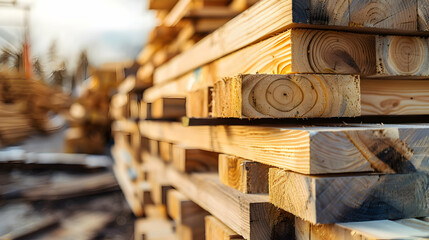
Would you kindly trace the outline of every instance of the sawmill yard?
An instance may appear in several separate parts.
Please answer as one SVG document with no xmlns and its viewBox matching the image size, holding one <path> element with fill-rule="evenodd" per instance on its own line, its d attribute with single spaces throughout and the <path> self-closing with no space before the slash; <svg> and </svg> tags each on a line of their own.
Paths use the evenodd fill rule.
<svg viewBox="0 0 429 240">
<path fill-rule="evenodd" d="M 36 62 L 30 63 L 26 42 L 20 55 L 6 49 L 0 59 L 0 239 L 124 239 L 147 240 L 281 240 L 429 239 L 429 0 L 139 0 L 145 3 L 145 14 L 151 14 L 155 22 L 131 59 L 93 65 L 89 49 L 81 54 L 72 76 L 60 60 L 48 76 Z"/>
</svg>

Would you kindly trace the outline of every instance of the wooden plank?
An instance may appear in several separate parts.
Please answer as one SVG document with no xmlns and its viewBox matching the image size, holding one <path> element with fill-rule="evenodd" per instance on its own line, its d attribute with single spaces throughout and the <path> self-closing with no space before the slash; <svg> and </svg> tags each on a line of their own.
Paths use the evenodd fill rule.
<svg viewBox="0 0 429 240">
<path fill-rule="evenodd" d="M 154 175 L 156 176 L 151 177 L 150 181 L 151 187 L 151 194 L 152 200 L 155 204 L 159 205 L 160 204 L 167 205 L 167 194 L 168 190 L 172 189 L 171 183 L 162 176 L 158 175 Z"/>
<path fill-rule="evenodd" d="M 123 192 L 127 201 L 127 202 L 134 214 L 134 215 L 139 217 L 144 215 L 143 209 L 136 192 L 134 191 L 134 187 L 130 181 L 131 180 L 127 179 L 123 172 L 120 168 L 115 165 L 113 168 L 115 175 L 119 185 L 120 185 Z"/>
<path fill-rule="evenodd" d="M 428 31 L 429 29 L 429 3 L 425 0 L 418 0 L 418 30 L 423 31 Z"/>
<path fill-rule="evenodd" d="M 184 98 L 162 98 L 153 102 L 151 106 L 151 115 L 153 118 L 168 119 L 175 118 L 179 118 L 186 115 L 186 99 Z"/>
<path fill-rule="evenodd" d="M 168 142 L 160 141 L 159 144 L 160 157 L 165 161 L 168 162 L 172 161 L 172 144 Z"/>
<path fill-rule="evenodd" d="M 208 88 L 204 88 L 189 92 L 186 98 L 186 116 L 189 117 L 197 117 L 201 118 L 208 117 L 211 115 L 212 94 L 212 89 L 213 88 L 209 87 Z"/>
<path fill-rule="evenodd" d="M 350 10 L 350 26 L 357 26 L 381 28 L 396 29 L 413 30 L 417 30 L 417 0 L 398 0 L 394 1 L 384 0 L 350 0 L 349 8 Z"/>
<path fill-rule="evenodd" d="M 158 157 L 150 156 L 149 161 L 153 165 L 162 165 L 166 174 L 166 178 L 172 183 L 175 188 L 201 207 L 220 220 L 246 239 L 252 240 L 256 239 L 260 240 L 269 239 L 288 239 L 293 238 L 294 231 L 293 224 L 293 216 L 273 206 L 268 200 L 268 196 L 264 194 L 257 194 L 251 195 L 241 193 L 220 183 L 217 174 L 213 173 L 198 173 L 186 174 L 180 173 L 171 166 L 167 166 Z"/>
<path fill-rule="evenodd" d="M 148 240 L 169 239 L 174 239 L 174 231 L 172 223 L 168 219 L 154 218 L 140 218 L 135 221 L 134 230 L 134 239 L 139 240 Z"/>
<path fill-rule="evenodd" d="M 286 75 L 246 74 L 222 79 L 214 84 L 213 101 L 213 117 L 228 118 L 296 118 L 319 117 L 347 117 L 360 115 L 360 104 L 359 77 L 347 75 L 326 75 L 294 74 Z"/>
<path fill-rule="evenodd" d="M 159 146 L 159 142 L 157 140 L 149 139 L 149 152 L 153 155 L 159 155 L 160 153 Z"/>
<path fill-rule="evenodd" d="M 254 194 L 259 193 L 268 193 L 268 174 L 269 166 L 260 163 L 247 160 L 237 157 L 225 154 L 219 154 L 219 175 L 220 181 L 224 184 L 237 190 L 244 193 Z"/>
<path fill-rule="evenodd" d="M 142 101 L 140 101 L 140 105 L 139 116 L 140 119 L 150 119 L 151 117 L 151 103 L 147 103 Z"/>
<path fill-rule="evenodd" d="M 324 223 L 350 222 L 376 220 L 420 217 L 429 215 L 429 208 L 427 204 L 429 197 L 429 190 L 425 187 L 429 182 L 429 175 L 425 173 L 395 174 L 380 175 L 374 174 L 370 175 L 328 176 L 309 176 L 278 169 L 272 167 L 269 171 L 269 179 L 270 201 L 277 206 L 313 224 Z"/>
<path fill-rule="evenodd" d="M 152 199 L 150 195 L 151 191 L 151 186 L 149 182 L 147 181 L 141 181 L 143 182 L 139 182 L 136 187 L 137 187 L 136 192 L 137 192 L 137 196 L 139 200 L 142 205 L 143 206 L 151 204 L 153 204 Z"/>
<path fill-rule="evenodd" d="M 324 224 L 314 225 L 299 218 L 295 218 L 296 236 L 296 240 L 307 240 L 314 239 L 319 240 L 342 239 L 346 240 L 365 239 L 385 239 L 383 240 L 392 239 L 421 239 L 429 237 L 429 224 L 423 221 L 415 219 L 406 219 L 394 221 L 388 220 L 381 220 L 361 222 L 342 223 L 334 224 Z"/>
<path fill-rule="evenodd" d="M 206 216 L 205 219 L 205 236 L 206 240 L 243 240 L 245 239 L 231 229 L 216 218 L 212 216 Z"/>
<path fill-rule="evenodd" d="M 429 80 L 401 80 L 399 79 L 393 80 L 365 79 L 361 79 L 361 97 L 362 115 L 416 115 L 421 114 L 426 116 L 429 112 L 429 100 L 427 97 L 429 90 Z"/>
<path fill-rule="evenodd" d="M 224 153 L 259 162 L 268 165 L 279 167 L 306 174 L 313 174 L 375 171 L 389 173 L 398 172 L 428 171 L 428 161 L 426 148 L 429 144 L 427 137 L 429 130 L 428 125 L 392 125 L 386 124 L 382 125 L 370 124 L 363 126 L 359 124 L 333 127 L 326 126 L 288 127 L 240 126 L 202 126 L 184 127 L 179 123 L 147 121 L 141 121 L 140 126 L 141 135 L 151 138 L 182 144 L 190 147 L 215 152 Z"/>
<path fill-rule="evenodd" d="M 400 0 L 393 2 L 392 7 L 382 8 L 384 4 L 391 3 L 387 0 L 371 1 L 353 1 L 335 0 L 326 1 L 314 0 L 297 1 L 292 0 L 284 1 L 275 1 L 265 0 L 257 3 L 244 13 L 238 16 L 198 43 L 188 51 L 177 56 L 154 72 L 154 82 L 158 84 L 177 78 L 197 68 L 274 34 L 293 27 L 316 28 L 332 28 L 341 30 L 375 32 L 374 27 L 378 33 L 417 33 L 417 7 L 416 0 Z M 337 51 L 338 44 L 334 47 L 326 41 L 325 43 L 331 47 L 322 47 L 323 51 L 332 51 L 334 58 L 325 58 L 333 63 L 338 58 L 344 57 L 343 52 Z M 311 25 L 307 23 L 318 24 L 326 25 Z M 367 13 L 375 15 L 367 17 Z M 199 54 L 205 52 L 204 57 Z"/>
<path fill-rule="evenodd" d="M 149 4 L 148 9 L 155 10 L 169 10 L 174 7 L 174 6 L 177 2 L 177 0 L 149 0 L 148 2 Z"/>
<path fill-rule="evenodd" d="M 194 226 L 188 226 L 184 224 L 177 224 L 176 228 L 176 232 L 178 239 L 183 240 L 205 240 L 205 231 L 204 224 L 201 226 L 196 227 Z"/>
<path fill-rule="evenodd" d="M 377 36 L 376 42 L 377 46 L 376 48 L 377 54 L 377 73 L 380 75 L 394 75 L 417 76 L 428 76 L 429 72 L 429 43 L 427 38 L 420 37 L 400 36 Z"/>
<path fill-rule="evenodd" d="M 209 213 L 196 204 L 183 194 L 176 190 L 172 189 L 167 192 L 167 210 L 170 217 L 174 220 L 176 224 L 183 224 L 189 227 L 204 228 L 204 217 L 209 214 Z"/>
<path fill-rule="evenodd" d="M 178 0 L 174 7 L 171 10 L 165 18 L 163 22 L 163 25 L 168 26 L 174 26 L 185 16 L 189 9 L 191 9 L 194 1 L 192 0 Z"/>
<path fill-rule="evenodd" d="M 167 219 L 167 214 L 165 205 L 159 205 L 147 204 L 149 205 L 145 205 L 144 208 L 146 218 L 148 218 L 155 219 L 153 218 Z"/>
<path fill-rule="evenodd" d="M 192 148 L 188 148 L 180 145 L 173 145 L 173 164 L 175 168 L 179 171 L 184 172 L 208 172 L 217 171 L 218 165 L 218 153 Z"/>
</svg>

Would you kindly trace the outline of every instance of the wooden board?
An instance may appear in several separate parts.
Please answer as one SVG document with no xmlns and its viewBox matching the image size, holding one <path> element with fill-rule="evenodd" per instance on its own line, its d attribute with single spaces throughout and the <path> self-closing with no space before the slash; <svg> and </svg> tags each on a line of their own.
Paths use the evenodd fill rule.
<svg viewBox="0 0 429 240">
<path fill-rule="evenodd" d="M 361 97 L 362 115 L 420 115 L 418 114 L 427 115 L 429 112 L 429 99 L 427 98 L 429 90 L 429 81 L 421 79 L 419 80 L 403 80 L 399 79 L 386 81 L 387 80 L 371 79 L 361 80 Z"/>
<path fill-rule="evenodd" d="M 168 119 L 175 118 L 179 118 L 186 115 L 186 99 L 184 98 L 163 98 L 157 100 L 152 103 L 151 108 L 151 115 L 153 118 Z"/>
<path fill-rule="evenodd" d="M 427 1 L 425 0 L 418 0 L 418 30 L 423 31 L 428 31 L 429 29 L 429 5 Z"/>
<path fill-rule="evenodd" d="M 151 117 L 151 103 L 147 103 L 142 101 L 140 103 L 139 118 L 142 119 L 150 119 Z"/>
<path fill-rule="evenodd" d="M 252 194 L 261 193 L 268 193 L 268 174 L 269 166 L 260 163 L 247 160 L 237 157 L 225 154 L 219 154 L 219 177 L 221 182 L 227 186 L 231 187 L 241 192 L 246 193 Z"/>
<path fill-rule="evenodd" d="M 158 155 L 160 154 L 159 145 L 159 141 L 151 139 L 149 139 L 149 152 L 154 155 Z"/>
<path fill-rule="evenodd" d="M 172 158 L 174 167 L 179 171 L 184 172 L 209 172 L 216 171 L 218 166 L 218 153 L 192 148 L 188 148 L 181 145 L 173 145 L 173 154 Z"/>
<path fill-rule="evenodd" d="M 165 219 L 167 218 L 167 214 L 165 205 L 157 205 L 149 204 L 144 206 L 145 213 L 145 217 L 154 219 L 155 218 Z"/>
<path fill-rule="evenodd" d="M 429 171 L 427 162 L 429 159 L 427 154 L 429 127 L 425 125 L 382 125 L 370 124 L 363 126 L 356 124 L 350 124 L 346 126 L 330 127 L 320 127 L 316 126 L 298 127 L 228 126 L 202 126 L 184 127 L 179 123 L 148 121 L 141 121 L 140 126 L 141 135 L 149 138 L 183 144 L 190 147 L 215 152 L 224 153 L 259 162 L 265 164 L 279 167 L 306 174 L 338 173 L 351 172 L 363 172 L 372 171 L 390 173 L 398 172 Z"/>
<path fill-rule="evenodd" d="M 356 31 L 370 31 L 374 27 L 380 32 L 389 28 L 386 32 L 417 32 L 417 6 L 416 1 L 399 0 L 385 8 L 379 8 L 389 2 L 380 0 L 375 3 L 371 1 L 351 1 L 349 5 L 348 1 L 334 0 L 327 1 L 315 0 L 293 0 L 283 1 L 265 0 L 257 3 L 253 6 L 198 43 L 188 51 L 177 56 L 154 72 L 154 83 L 159 83 L 174 79 L 206 64 L 266 37 L 292 27 L 311 27 L 326 28 L 330 24 L 329 28 L 334 28 L 336 24 L 338 29 L 352 29 Z M 375 14 L 369 18 L 363 17 L 361 10 L 365 11 L 369 9 L 375 9 Z M 328 51 L 336 49 L 339 44 L 335 47 L 321 48 Z M 388 19 L 383 19 L 383 15 L 388 15 Z M 326 25 L 309 25 L 309 23 Z M 336 54 L 338 58 L 342 54 Z M 201 52 L 206 53 L 201 56 Z"/>
<path fill-rule="evenodd" d="M 193 91 L 188 93 L 186 99 L 186 116 L 189 117 L 198 117 L 200 118 L 209 117 L 212 111 L 211 107 L 212 101 L 212 87 L 207 87 L 209 88 L 204 88 Z"/>
<path fill-rule="evenodd" d="M 242 237 L 234 231 L 224 224 L 218 219 L 216 217 L 210 216 L 206 216 L 205 219 L 205 239 L 208 240 L 244 240 L 244 238 Z"/>
<path fill-rule="evenodd" d="M 151 192 L 151 186 L 149 182 L 147 181 L 142 181 L 138 183 L 137 182 L 136 188 L 137 196 L 142 206 L 147 206 L 145 205 L 153 204 L 152 199 L 150 194 Z"/>
<path fill-rule="evenodd" d="M 429 208 L 427 204 L 429 197 L 429 190 L 425 187 L 429 182 L 429 175 L 425 173 L 395 174 L 379 175 L 375 174 L 367 175 L 326 176 L 309 176 L 278 169 L 272 167 L 269 171 L 269 187 L 270 201 L 277 206 L 313 224 L 320 223 L 354 222 L 361 221 L 421 217 L 429 215 Z"/>
<path fill-rule="evenodd" d="M 279 75 L 251 74 L 249 75 L 239 75 L 222 79 L 214 84 L 213 101 L 213 117 L 224 118 L 297 118 L 320 117 L 348 117 L 360 115 L 360 102 L 359 77 L 346 75 L 321 75 L 301 74 Z"/>
<path fill-rule="evenodd" d="M 165 239 L 165 240 L 169 239 L 174 240 L 174 234 L 173 225 L 170 220 L 158 218 L 140 218 L 135 221 L 134 232 L 134 239 L 139 240 L 156 240 Z"/>
<path fill-rule="evenodd" d="M 205 240 L 205 231 L 204 224 L 201 226 L 190 226 L 183 224 L 177 224 L 176 229 L 176 234 L 179 240 Z"/>
<path fill-rule="evenodd" d="M 136 217 L 137 215 L 138 217 L 143 216 L 144 213 L 141 202 L 140 202 L 136 192 L 135 191 L 133 184 L 131 183 L 129 179 L 127 179 L 122 170 L 116 166 L 114 166 L 113 169 L 117 180 L 124 194 L 128 204 Z"/>
<path fill-rule="evenodd" d="M 159 149 L 161 158 L 165 161 L 168 162 L 172 161 L 172 144 L 168 142 L 161 141 L 160 143 L 159 141 Z"/>
<path fill-rule="evenodd" d="M 164 177 L 159 175 L 155 173 L 155 175 L 150 179 L 151 189 L 151 196 L 154 203 L 158 205 L 163 204 L 163 205 L 167 205 L 167 191 L 173 188 L 168 180 L 167 181 Z"/>
<path fill-rule="evenodd" d="M 167 208 L 169 216 L 174 220 L 176 224 L 183 224 L 188 226 L 197 228 L 199 227 L 204 228 L 204 217 L 209 213 L 203 209 L 195 203 L 193 202 L 183 194 L 176 190 L 172 189 L 167 192 Z"/>
<path fill-rule="evenodd" d="M 405 219 L 393 221 L 389 220 L 383 220 L 349 223 L 327 224 L 313 225 L 299 218 L 295 218 L 296 238 L 298 240 L 325 240 L 342 239 L 346 240 L 365 239 L 384 240 L 391 239 L 425 239 L 429 237 L 429 223 L 416 219 Z"/>
<path fill-rule="evenodd" d="M 293 221 L 293 216 L 274 207 L 268 200 L 268 196 L 264 194 L 249 195 L 241 193 L 220 183 L 217 174 L 211 173 L 200 173 L 186 174 L 180 173 L 171 166 L 166 165 L 158 158 L 151 156 L 148 161 L 155 167 L 163 166 L 166 177 L 172 184 L 175 188 L 201 207 L 220 220 L 246 239 L 252 240 L 277 239 L 287 239 L 292 238 L 294 234 Z"/>
</svg>

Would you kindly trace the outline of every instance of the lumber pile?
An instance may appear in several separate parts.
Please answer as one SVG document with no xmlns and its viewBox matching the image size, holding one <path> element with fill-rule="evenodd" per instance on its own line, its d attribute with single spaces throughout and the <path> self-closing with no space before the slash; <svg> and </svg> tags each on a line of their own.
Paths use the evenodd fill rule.
<svg viewBox="0 0 429 240">
<path fill-rule="evenodd" d="M 61 113 L 67 110 L 70 104 L 70 100 L 69 96 L 62 92 L 61 89 L 54 88 L 39 80 L 31 79 L 26 79 L 23 73 L 8 72 L 2 71 L 0 75 L 0 146 L 15 144 L 27 138 L 30 134 L 38 132 L 49 133 L 53 132 L 63 127 L 63 124 L 56 122 L 52 119 L 53 113 Z"/>
<path fill-rule="evenodd" d="M 142 92 L 138 119 L 124 116 L 114 122 L 115 144 L 113 148 L 117 178 L 135 214 L 141 218 L 136 223 L 136 239 L 404 239 L 429 239 L 429 140 L 429 74 L 427 70 L 429 54 L 427 19 L 429 2 L 424 0 L 365 1 L 317 0 L 261 0 L 191 46 L 153 68 L 149 83 L 154 84 Z M 158 14 L 165 24 L 177 24 L 201 2 L 179 0 L 150 3 L 150 7 L 160 9 Z M 141 52 L 152 51 L 154 44 L 164 44 L 164 37 L 154 37 Z M 131 105 L 131 100 L 123 98 L 123 105 Z M 237 6 L 239 1 L 231 1 L 228 6 Z M 170 36 L 174 42 L 181 38 Z"/>
</svg>

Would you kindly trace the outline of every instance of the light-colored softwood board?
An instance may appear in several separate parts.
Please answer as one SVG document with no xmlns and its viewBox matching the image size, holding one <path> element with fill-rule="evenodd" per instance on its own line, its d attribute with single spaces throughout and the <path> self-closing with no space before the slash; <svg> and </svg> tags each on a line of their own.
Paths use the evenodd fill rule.
<svg viewBox="0 0 429 240">
<path fill-rule="evenodd" d="M 182 193 L 174 189 L 170 189 L 167 193 L 167 210 L 170 217 L 178 224 L 178 223 L 197 228 L 199 227 L 204 228 L 204 217 L 209 213 L 203 209 L 187 197 Z"/>
<path fill-rule="evenodd" d="M 429 212 L 427 202 L 429 198 L 429 191 L 427 187 L 429 183 L 429 174 L 421 172 L 417 172 L 406 174 L 388 174 L 384 175 L 370 174 L 331 176 L 310 176 L 286 171 L 272 167 L 269 171 L 269 189 L 270 201 L 275 205 L 313 224 L 363 221 L 420 217 L 427 216 Z"/>
<path fill-rule="evenodd" d="M 244 240 L 244 238 L 231 229 L 220 221 L 220 220 L 215 217 L 210 215 L 205 217 L 205 239 L 208 240 Z"/>
<path fill-rule="evenodd" d="M 155 204 L 159 205 L 160 204 L 167 205 L 167 194 L 168 190 L 172 189 L 171 183 L 162 176 L 154 172 L 154 174 L 151 178 L 150 180 L 151 188 L 151 194 L 152 200 Z"/>
<path fill-rule="evenodd" d="M 339 127 L 320 126 L 298 127 L 232 126 L 202 126 L 184 127 L 180 123 L 147 121 L 141 121 L 140 125 L 141 135 L 149 138 L 162 140 L 208 151 L 223 153 L 306 174 L 338 173 L 351 172 L 374 172 L 394 173 L 420 171 L 428 171 L 428 158 L 426 149 L 429 142 L 427 138 L 429 128 L 425 125 L 383 125 L 369 124 L 364 126 L 354 125 Z"/>
<path fill-rule="evenodd" d="M 178 238 L 178 239 L 185 240 L 205 240 L 205 231 L 204 224 L 203 224 L 200 226 L 189 226 L 181 223 L 176 225 L 176 234 Z"/>
<path fill-rule="evenodd" d="M 161 205 L 148 204 L 144 206 L 145 216 L 147 218 L 148 218 L 155 219 L 153 218 L 167 219 L 167 215 L 166 206 L 161 204 Z"/>
<path fill-rule="evenodd" d="M 217 171 L 218 165 L 218 153 L 214 152 L 207 151 L 199 149 L 185 147 L 185 146 L 173 144 L 172 157 L 173 165 L 178 171 L 185 172 L 213 172 Z"/>
<path fill-rule="evenodd" d="M 144 212 L 143 207 L 135 191 L 135 187 L 130 180 L 126 177 L 124 172 L 123 169 L 119 168 L 115 165 L 114 164 L 113 170 L 116 178 L 125 196 L 125 198 L 127 202 L 135 216 L 139 217 L 143 216 Z"/>
<path fill-rule="evenodd" d="M 375 1 L 369 0 L 349 0 L 350 21 L 349 26 L 357 26 L 381 28 L 393 29 L 416 30 L 417 28 L 417 0 L 398 0 L 394 1 L 386 0 L 379 0 Z"/>
<path fill-rule="evenodd" d="M 177 171 L 171 166 L 167 166 L 158 158 L 154 156 L 148 156 L 149 162 L 153 165 L 162 165 L 166 174 L 166 178 L 171 182 L 175 188 L 201 207 L 217 218 L 246 239 L 256 239 L 260 240 L 269 239 L 287 239 L 293 237 L 294 232 L 293 223 L 293 216 L 273 206 L 268 200 L 268 195 L 264 194 L 244 194 L 220 183 L 217 174 L 213 173 L 200 173 L 184 174 Z"/>
<path fill-rule="evenodd" d="M 428 56 L 429 52 L 429 43 L 428 38 L 423 37 L 403 36 L 393 36 L 377 36 L 376 40 L 377 62 L 376 64 L 377 68 L 377 75 L 383 76 L 384 75 L 419 76 L 427 76 L 429 73 L 429 60 Z"/>
<path fill-rule="evenodd" d="M 165 240 L 169 239 L 173 240 L 175 236 L 174 229 L 173 225 L 170 220 L 158 218 L 140 218 L 136 219 L 134 229 L 134 239 L 139 240 L 158 240 L 165 239 Z"/>
<path fill-rule="evenodd" d="M 167 162 L 171 162 L 172 158 L 172 144 L 168 142 L 162 141 L 160 141 L 159 144 L 159 148 L 160 156 L 163 160 Z"/>
<path fill-rule="evenodd" d="M 429 100 L 428 96 L 429 92 L 429 81 L 424 79 L 416 80 L 407 80 L 399 79 L 393 80 L 367 79 L 361 80 L 361 97 L 362 115 L 424 115 L 429 114 Z"/>
<path fill-rule="evenodd" d="M 325 75 L 303 74 L 274 75 L 268 74 L 242 74 L 231 77 L 228 77 L 214 83 L 213 100 L 213 117 L 224 118 L 300 118 L 323 117 L 347 117 L 360 116 L 361 112 L 360 99 L 360 82 L 358 76 L 344 75 Z"/>
<path fill-rule="evenodd" d="M 157 84 L 165 81 L 172 80 L 201 66 L 262 39 L 286 29 L 294 27 L 319 28 L 333 28 L 343 30 L 348 30 L 374 32 L 373 28 L 380 32 L 400 32 L 417 33 L 417 5 L 416 0 L 398 0 L 391 3 L 387 0 L 373 1 L 352 1 L 336 0 L 324 1 L 316 0 L 296 1 L 292 0 L 284 1 L 274 1 L 266 0 L 259 2 L 242 14 L 233 19 L 201 41 L 188 51 L 177 56 L 168 63 L 156 70 L 154 77 Z M 382 8 L 386 3 L 390 3 L 388 8 Z M 367 14 L 374 14 L 370 17 L 361 17 Z M 206 52 L 202 57 L 200 52 Z M 388 17 L 383 19 L 383 15 Z"/>
<path fill-rule="evenodd" d="M 295 218 L 296 240 L 308 240 L 312 239 L 321 240 L 327 240 L 342 239 L 346 240 L 367 239 L 381 240 L 394 239 L 425 239 L 429 237 L 429 223 L 416 219 L 405 219 L 393 221 L 391 220 L 380 220 L 360 222 L 341 223 L 333 224 L 324 224 L 314 225 L 297 217 Z"/>
<path fill-rule="evenodd" d="M 151 105 L 151 116 L 154 118 L 166 119 L 173 118 L 179 118 L 183 116 L 186 116 L 186 99 L 184 98 L 162 98 L 154 101 Z"/>
<path fill-rule="evenodd" d="M 220 154 L 219 157 L 219 172 L 218 170 L 220 180 L 222 183 L 239 191 L 245 193 L 253 194 L 260 193 L 268 193 L 268 174 L 269 166 L 257 162 L 251 161 L 230 155 L 224 154 Z"/>
<path fill-rule="evenodd" d="M 213 88 L 211 87 L 206 87 L 208 88 L 204 88 L 189 92 L 187 95 L 186 100 L 186 116 L 189 117 L 194 117 L 205 118 L 209 117 L 212 111 L 211 107 L 212 101 L 212 92 Z"/>
<path fill-rule="evenodd" d="M 150 119 L 151 117 L 151 103 L 147 103 L 142 101 L 140 103 L 139 118 L 142 119 Z"/>
<path fill-rule="evenodd" d="M 141 85 L 150 86 L 153 84 L 153 73 L 155 69 L 154 65 L 150 62 L 145 64 L 139 68 L 136 74 L 136 79 Z"/>
</svg>

